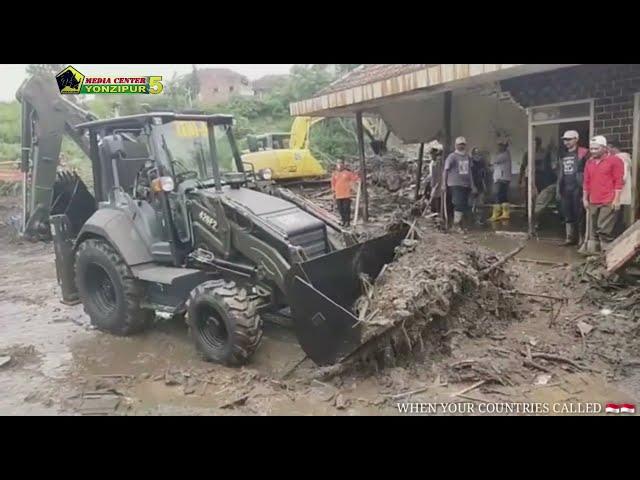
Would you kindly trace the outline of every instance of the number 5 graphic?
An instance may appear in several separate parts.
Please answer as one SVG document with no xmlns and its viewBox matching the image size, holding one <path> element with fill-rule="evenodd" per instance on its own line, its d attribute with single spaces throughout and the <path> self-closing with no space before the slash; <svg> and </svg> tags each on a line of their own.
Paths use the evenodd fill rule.
<svg viewBox="0 0 640 480">
<path fill-rule="evenodd" d="M 162 76 L 150 76 L 149 79 L 149 84 L 150 94 L 159 94 L 163 91 Z"/>
</svg>

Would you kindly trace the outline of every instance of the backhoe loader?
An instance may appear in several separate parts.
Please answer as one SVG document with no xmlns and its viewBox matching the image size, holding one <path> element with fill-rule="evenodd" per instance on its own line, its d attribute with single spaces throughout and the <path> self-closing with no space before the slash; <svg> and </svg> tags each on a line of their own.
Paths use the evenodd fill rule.
<svg viewBox="0 0 640 480">
<path fill-rule="evenodd" d="M 56 93 L 54 79 L 31 77 L 21 87 L 17 96 L 22 103 L 24 198 L 24 236 L 43 239 L 50 230 L 55 250 L 56 270 L 64 304 L 81 303 L 94 326 L 116 335 L 131 335 L 151 325 L 157 312 L 184 317 L 196 346 L 207 360 L 232 365 L 245 364 L 261 343 L 264 316 L 278 316 L 288 318 L 305 353 L 318 365 L 336 364 L 361 344 L 359 322 L 352 309 L 362 290 L 362 278 L 375 279 L 385 264 L 390 263 L 406 232 L 398 229 L 378 238 L 361 243 L 308 202 L 285 189 L 265 183 L 251 165 L 243 164 L 232 131 L 232 116 L 169 112 L 154 112 L 101 120 Z M 88 154 L 93 170 L 93 195 L 78 176 L 56 176 L 61 140 L 66 133 Z"/>
</svg>

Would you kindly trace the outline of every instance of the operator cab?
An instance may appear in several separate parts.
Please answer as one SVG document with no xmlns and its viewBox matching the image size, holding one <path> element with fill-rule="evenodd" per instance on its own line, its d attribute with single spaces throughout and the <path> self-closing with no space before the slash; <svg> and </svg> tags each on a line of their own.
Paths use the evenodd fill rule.
<svg viewBox="0 0 640 480">
<path fill-rule="evenodd" d="M 101 208 L 115 208 L 130 212 L 137 228 L 148 242 L 154 260 L 163 264 L 181 265 L 193 246 L 190 218 L 185 205 L 185 195 L 191 189 L 215 187 L 220 192 L 223 184 L 236 188 L 247 184 L 247 178 L 232 133 L 233 117 L 224 115 L 180 114 L 168 112 L 157 112 L 89 122 L 77 126 L 77 130 L 89 132 L 96 198 Z"/>
</svg>

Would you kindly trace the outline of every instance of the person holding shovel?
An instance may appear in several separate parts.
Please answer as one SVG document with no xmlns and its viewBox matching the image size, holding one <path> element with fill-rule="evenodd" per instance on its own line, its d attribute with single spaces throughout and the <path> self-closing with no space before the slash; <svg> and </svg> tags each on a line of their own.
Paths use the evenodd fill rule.
<svg viewBox="0 0 640 480">
<path fill-rule="evenodd" d="M 586 163 L 584 172 L 583 195 L 583 205 L 590 215 L 591 225 L 590 239 L 588 243 L 587 254 L 595 254 L 599 249 L 605 251 L 610 243 L 615 239 L 614 232 L 618 212 L 621 205 L 621 195 L 624 184 L 624 163 L 618 156 L 612 155 L 608 151 L 606 138 L 602 136 L 595 136 L 590 143 L 590 158 Z"/>
<path fill-rule="evenodd" d="M 344 160 L 339 160 L 331 180 L 331 186 L 336 205 L 341 218 L 341 224 L 345 227 L 350 227 L 351 215 L 351 201 L 353 187 L 360 181 L 359 175 L 348 168 Z"/>
</svg>

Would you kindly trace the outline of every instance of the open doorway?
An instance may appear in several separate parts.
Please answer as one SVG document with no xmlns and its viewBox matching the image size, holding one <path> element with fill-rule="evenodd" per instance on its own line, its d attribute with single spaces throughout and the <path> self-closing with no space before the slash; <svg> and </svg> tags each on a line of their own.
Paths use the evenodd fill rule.
<svg viewBox="0 0 640 480">
<path fill-rule="evenodd" d="M 564 145 L 562 139 L 565 132 L 571 130 L 577 131 L 579 135 L 578 146 L 588 148 L 591 128 L 590 120 L 533 126 L 533 134 L 536 147 L 535 154 L 535 190 L 534 199 L 536 222 L 536 230 L 540 236 L 562 236 L 564 231 L 563 219 L 561 214 L 559 199 L 554 197 L 548 204 L 541 202 L 549 192 L 543 192 L 549 187 L 556 184 L 560 167 L 559 160 L 564 153 Z M 542 205 L 547 205 L 542 209 Z"/>
<path fill-rule="evenodd" d="M 532 235 L 537 230 L 539 234 L 550 236 L 562 235 L 563 228 L 563 220 L 559 207 L 559 199 L 555 199 L 555 190 L 553 190 L 559 170 L 559 158 L 564 152 L 564 146 L 562 140 L 563 133 L 571 129 L 577 131 L 579 135 L 579 146 L 588 148 L 589 142 L 593 132 L 593 115 L 594 107 L 592 99 L 579 102 L 572 102 L 536 107 L 529 109 L 529 143 L 528 166 L 528 207 L 529 231 Z M 541 194 L 547 188 L 546 195 Z M 540 201 L 549 198 L 551 201 Z"/>
</svg>

